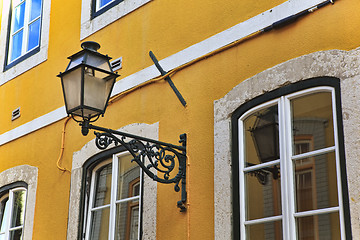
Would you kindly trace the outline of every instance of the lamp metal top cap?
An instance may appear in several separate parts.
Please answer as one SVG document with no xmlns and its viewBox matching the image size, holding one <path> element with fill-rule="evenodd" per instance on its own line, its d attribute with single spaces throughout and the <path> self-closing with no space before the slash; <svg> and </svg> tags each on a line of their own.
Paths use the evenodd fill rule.
<svg viewBox="0 0 360 240">
<path fill-rule="evenodd" d="M 81 45 L 82 48 L 85 49 L 97 52 L 97 51 L 100 47 L 100 44 L 96 42 L 92 41 L 85 41 L 87 42 L 83 42 Z"/>
</svg>

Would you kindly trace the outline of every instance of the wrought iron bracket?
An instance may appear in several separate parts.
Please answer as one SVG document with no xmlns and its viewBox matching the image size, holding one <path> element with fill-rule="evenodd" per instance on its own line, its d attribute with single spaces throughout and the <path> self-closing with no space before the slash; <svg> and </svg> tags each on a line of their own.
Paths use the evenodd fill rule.
<svg viewBox="0 0 360 240">
<path fill-rule="evenodd" d="M 174 84 L 169 76 L 168 75 L 165 79 L 169 84 L 171 88 L 172 88 L 182 105 L 185 107 L 187 103 L 186 102 L 185 100 Z M 150 51 L 149 54 L 150 57 L 161 74 L 163 76 L 167 74 L 167 72 L 163 70 L 163 69 L 160 65 L 157 59 L 152 51 Z"/>
<path fill-rule="evenodd" d="M 107 148 L 110 144 L 121 145 L 133 156 L 132 162 L 136 162 L 146 174 L 155 181 L 166 184 L 175 184 L 174 189 L 178 193 L 181 189 L 181 200 L 177 202 L 177 206 L 180 210 L 182 212 L 186 211 L 186 203 L 187 199 L 186 184 L 186 134 L 180 135 L 179 146 L 127 133 L 92 125 L 89 121 L 84 121 L 80 123 L 83 135 L 87 135 L 89 129 L 96 130 L 94 133 L 96 136 L 95 143 L 97 147 L 102 150 Z M 158 172 L 155 175 L 150 169 L 154 169 Z M 176 170 L 176 165 L 179 168 Z"/>
</svg>

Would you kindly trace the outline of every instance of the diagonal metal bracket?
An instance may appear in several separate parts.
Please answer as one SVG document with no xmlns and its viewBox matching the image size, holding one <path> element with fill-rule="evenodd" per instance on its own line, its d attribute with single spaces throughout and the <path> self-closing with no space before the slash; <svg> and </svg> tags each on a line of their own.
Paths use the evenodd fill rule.
<svg viewBox="0 0 360 240">
<path fill-rule="evenodd" d="M 186 102 L 184 98 L 183 98 L 181 94 L 176 87 L 169 76 L 168 75 L 165 79 L 169 84 L 170 86 L 173 90 L 183 106 L 185 107 L 187 103 Z M 149 54 L 150 57 L 161 74 L 163 76 L 167 74 L 167 72 L 163 70 L 163 69 L 160 65 L 157 59 L 153 53 L 154 52 L 150 51 Z"/>
</svg>

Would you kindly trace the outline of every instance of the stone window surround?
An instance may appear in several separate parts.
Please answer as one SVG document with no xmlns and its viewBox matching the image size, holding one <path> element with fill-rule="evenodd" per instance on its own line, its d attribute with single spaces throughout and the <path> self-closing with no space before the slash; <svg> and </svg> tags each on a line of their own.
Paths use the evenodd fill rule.
<svg viewBox="0 0 360 240">
<path fill-rule="evenodd" d="M 0 54 L 0 86 L 14 78 L 29 70 L 43 62 L 47 60 L 48 54 L 49 37 L 50 17 L 50 12 L 51 0 L 43 0 L 42 18 L 40 40 L 40 51 L 32 55 L 10 68 L 4 72 L 5 60 L 5 54 Z M 4 53 L 6 52 L 7 44 L 8 43 L 7 39 L 9 23 L 10 3 L 12 1 L 4 1 L 3 6 L 1 23 L 0 46 L 0 51 Z"/>
<path fill-rule="evenodd" d="M 214 221 L 214 232 L 216 240 L 232 238 L 232 188 L 231 159 L 231 115 L 238 107 L 249 100 L 261 95 L 266 92 L 274 90 L 288 84 L 298 82 L 306 79 L 325 76 L 335 77 L 340 79 L 343 122 L 344 139 L 346 162 L 346 168 L 348 179 L 348 187 L 350 203 L 351 223 L 352 232 L 353 236 L 360 236 L 360 206 L 355 203 L 360 202 L 360 169 L 357 167 L 360 163 L 360 143 L 356 138 L 352 138 L 354 132 L 358 132 L 360 125 L 360 106 L 356 103 L 360 102 L 360 70 L 358 66 L 360 65 L 360 49 L 350 51 L 334 50 L 316 52 L 287 61 L 264 71 L 242 82 L 236 86 L 222 98 L 214 102 L 214 180 Z"/>
<path fill-rule="evenodd" d="M 124 0 L 100 15 L 92 19 L 91 15 L 92 9 L 91 10 L 93 0 L 82 0 L 81 13 L 81 21 L 80 40 L 82 40 L 103 28 L 133 11 L 151 1 L 153 0 Z"/>
<path fill-rule="evenodd" d="M 80 207 L 81 187 L 83 172 L 83 164 L 91 157 L 101 152 L 95 145 L 95 138 L 89 142 L 79 151 L 74 153 L 73 157 L 71 175 L 71 180 L 68 223 L 67 240 L 74 240 L 78 238 L 78 233 Z M 144 176 L 143 181 L 143 200 L 142 235 L 142 239 L 156 239 L 156 222 L 157 190 L 157 183 L 147 176 Z M 130 124 L 118 130 L 121 131 L 154 139 L 158 139 L 159 125 L 160 124 L 156 123 L 150 125 L 141 123 L 134 124 Z M 106 151 L 115 145 L 107 147 Z"/>
<path fill-rule="evenodd" d="M 23 227 L 23 239 L 28 240 L 32 239 L 33 232 L 34 218 L 36 198 L 36 194 L 38 173 L 38 168 L 33 166 L 25 165 L 21 165 L 6 170 L 0 173 L 0 187 L 1 187 L 17 182 L 24 182 L 28 184 L 27 191 L 27 196 L 25 212 L 25 221 Z"/>
</svg>

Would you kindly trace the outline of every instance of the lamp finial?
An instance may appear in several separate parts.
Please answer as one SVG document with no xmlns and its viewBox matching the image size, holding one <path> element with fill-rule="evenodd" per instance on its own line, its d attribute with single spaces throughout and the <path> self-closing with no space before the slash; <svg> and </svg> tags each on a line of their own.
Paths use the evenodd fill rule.
<svg viewBox="0 0 360 240">
<path fill-rule="evenodd" d="M 81 46 L 83 49 L 87 49 L 92 51 L 96 51 L 95 52 L 99 49 L 100 49 L 100 44 L 96 42 L 92 41 L 85 41 L 87 42 L 83 42 L 81 45 Z"/>
</svg>

